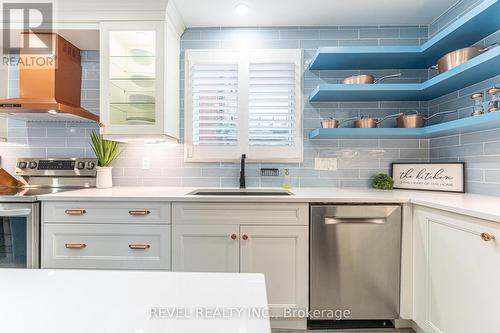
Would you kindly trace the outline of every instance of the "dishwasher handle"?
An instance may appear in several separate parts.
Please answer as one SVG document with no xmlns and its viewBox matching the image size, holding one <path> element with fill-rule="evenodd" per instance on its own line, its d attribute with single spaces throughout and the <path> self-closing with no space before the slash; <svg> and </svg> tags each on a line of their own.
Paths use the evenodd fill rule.
<svg viewBox="0 0 500 333">
<path fill-rule="evenodd" d="M 385 224 L 388 220 L 385 218 L 342 218 L 331 216 L 325 216 L 324 223 L 329 225 L 342 224 L 352 223 L 352 224 L 356 223 L 375 224 Z"/>
</svg>

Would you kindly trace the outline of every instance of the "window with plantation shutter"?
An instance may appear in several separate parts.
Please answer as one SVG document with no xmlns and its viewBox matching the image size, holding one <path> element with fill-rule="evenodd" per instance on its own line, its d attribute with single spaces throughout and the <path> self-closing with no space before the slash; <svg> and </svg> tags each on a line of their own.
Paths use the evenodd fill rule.
<svg viewBox="0 0 500 333">
<path fill-rule="evenodd" d="M 295 99 L 295 63 L 251 63 L 249 71 L 248 132 L 249 145 L 282 146 L 290 146 L 294 145 L 296 132 Z"/>
<path fill-rule="evenodd" d="M 193 141 L 193 145 L 238 145 L 238 64 L 200 64 L 191 66 L 190 78 L 192 89 L 191 95 L 192 103 Z"/>
<path fill-rule="evenodd" d="M 301 98 L 302 50 L 262 50 L 187 50 L 185 65 L 185 160 L 192 162 L 214 162 L 237 161 L 242 154 L 246 154 L 249 161 L 281 162 L 301 162 L 303 158 L 302 147 Z"/>
</svg>

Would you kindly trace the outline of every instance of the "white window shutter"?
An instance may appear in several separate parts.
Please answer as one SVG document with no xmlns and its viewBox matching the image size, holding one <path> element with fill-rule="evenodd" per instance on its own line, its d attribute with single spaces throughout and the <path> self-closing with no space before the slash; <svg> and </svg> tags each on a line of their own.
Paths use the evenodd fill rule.
<svg viewBox="0 0 500 333">
<path fill-rule="evenodd" d="M 243 51 L 205 50 L 186 50 L 185 128 L 186 153 L 185 157 L 186 161 L 201 161 L 205 162 L 216 161 L 236 161 L 243 152 L 250 161 L 279 162 L 299 162 L 303 160 L 301 104 L 302 94 L 302 50 L 247 50 Z"/>
<path fill-rule="evenodd" d="M 239 75 L 239 53 L 230 51 L 220 52 L 197 50 L 186 51 L 185 74 L 185 161 L 207 162 L 231 161 L 237 158 L 240 152 L 241 117 L 239 113 L 239 96 L 240 92 Z"/>
<path fill-rule="evenodd" d="M 249 58 L 249 91 L 248 114 L 248 158 L 256 160 L 270 162 L 301 162 L 303 158 L 302 131 L 302 107 L 301 103 L 302 95 L 302 86 L 301 82 L 302 70 L 302 50 L 296 50 L 251 50 Z"/>
<path fill-rule="evenodd" d="M 250 66 L 248 119 L 249 145 L 276 146 L 294 146 L 296 138 L 296 126 L 295 63 L 251 63 Z"/>
<path fill-rule="evenodd" d="M 194 64 L 190 69 L 190 82 L 192 89 L 190 96 L 192 103 L 193 145 L 237 145 L 239 140 L 238 107 L 238 64 Z"/>
</svg>

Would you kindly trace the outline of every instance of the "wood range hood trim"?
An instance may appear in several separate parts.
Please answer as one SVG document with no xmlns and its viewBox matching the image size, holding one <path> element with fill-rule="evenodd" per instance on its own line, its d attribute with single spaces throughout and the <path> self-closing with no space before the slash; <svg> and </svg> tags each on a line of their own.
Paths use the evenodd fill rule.
<svg viewBox="0 0 500 333">
<path fill-rule="evenodd" d="M 20 61 L 19 68 L 19 82 L 20 94 L 19 98 L 0 99 L 0 115 L 7 118 L 31 114 L 37 114 L 37 120 L 47 115 L 47 120 L 58 121 L 58 115 L 62 115 L 61 120 L 67 119 L 69 115 L 73 120 L 99 122 L 99 116 L 81 107 L 81 80 L 82 76 L 81 59 L 81 51 L 75 46 L 59 35 L 52 33 L 37 33 L 35 36 L 47 42 L 51 42 L 54 46 L 55 66 L 46 67 L 29 66 Z M 20 57 L 25 55 L 21 49 Z M 30 53 L 25 56 L 32 56 Z"/>
</svg>

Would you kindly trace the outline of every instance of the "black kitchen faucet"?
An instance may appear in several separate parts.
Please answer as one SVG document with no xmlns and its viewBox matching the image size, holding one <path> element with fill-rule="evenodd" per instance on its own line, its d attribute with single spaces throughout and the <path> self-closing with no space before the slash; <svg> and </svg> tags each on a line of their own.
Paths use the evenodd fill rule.
<svg viewBox="0 0 500 333">
<path fill-rule="evenodd" d="M 240 189 L 245 189 L 246 187 L 246 183 L 245 168 L 245 164 L 246 154 L 242 154 L 241 156 L 241 160 L 240 179 Z"/>
</svg>

